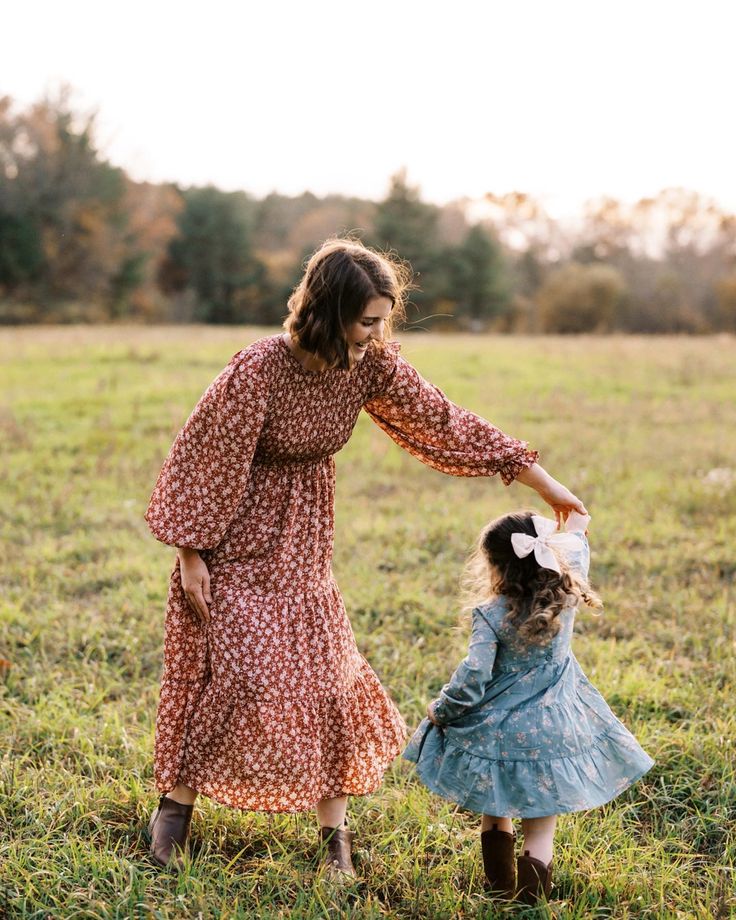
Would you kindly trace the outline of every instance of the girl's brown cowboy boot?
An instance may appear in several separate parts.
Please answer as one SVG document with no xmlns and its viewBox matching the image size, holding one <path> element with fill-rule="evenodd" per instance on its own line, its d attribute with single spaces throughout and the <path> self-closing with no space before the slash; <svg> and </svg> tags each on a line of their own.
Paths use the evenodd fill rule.
<svg viewBox="0 0 736 920">
<path fill-rule="evenodd" d="M 188 839 L 194 804 L 187 805 L 179 803 L 163 794 L 160 798 L 158 806 L 153 813 L 148 824 L 148 833 L 150 840 L 149 851 L 154 860 L 162 866 L 167 866 L 171 861 L 180 869 L 184 856 L 188 851 Z"/>
<path fill-rule="evenodd" d="M 552 881 L 552 861 L 546 866 L 542 861 L 530 856 L 527 849 L 522 856 L 518 857 L 517 864 L 518 879 L 517 884 L 517 898 L 525 904 L 533 905 L 543 898 L 548 899 L 551 891 Z"/>
<path fill-rule="evenodd" d="M 492 829 L 481 832 L 481 845 L 485 878 L 485 890 L 493 896 L 510 899 L 514 897 L 516 889 L 516 868 L 514 855 L 515 834 L 499 830 L 497 824 L 493 824 Z"/>
<path fill-rule="evenodd" d="M 344 827 L 333 828 L 329 827 L 320 827 L 320 840 L 322 852 L 322 864 L 325 868 L 326 877 L 331 881 L 341 883 L 350 881 L 358 877 L 351 859 L 352 843 L 354 836 L 353 832 Z"/>
</svg>

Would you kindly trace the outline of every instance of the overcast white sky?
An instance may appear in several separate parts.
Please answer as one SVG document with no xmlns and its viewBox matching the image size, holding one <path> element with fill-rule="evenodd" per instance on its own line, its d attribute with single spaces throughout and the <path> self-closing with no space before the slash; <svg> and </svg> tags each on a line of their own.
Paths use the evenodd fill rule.
<svg viewBox="0 0 736 920">
<path fill-rule="evenodd" d="M 542 196 L 555 214 L 571 214 L 584 199 L 606 193 L 629 201 L 676 184 L 696 189 L 736 212 L 735 50 L 736 4 L 730 0 L 614 0 L 364 0 L 198 1 L 142 0 L 25 0 L 3 4 L 0 91 L 25 104 L 66 80 L 76 91 L 77 107 L 99 109 L 99 139 L 107 155 L 136 178 L 245 189 L 259 197 L 274 189 L 287 194 L 336 192 L 381 198 L 391 174 L 404 165 L 427 199 L 437 201 L 518 190 Z"/>
</svg>

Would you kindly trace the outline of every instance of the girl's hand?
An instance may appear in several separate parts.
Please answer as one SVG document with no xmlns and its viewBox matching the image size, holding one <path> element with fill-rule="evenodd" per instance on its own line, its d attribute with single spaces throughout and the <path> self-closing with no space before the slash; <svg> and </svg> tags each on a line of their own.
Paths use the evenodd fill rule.
<svg viewBox="0 0 736 920">
<path fill-rule="evenodd" d="M 565 521 L 570 512 L 574 511 L 587 516 L 587 511 L 582 501 L 563 485 L 552 477 L 541 467 L 536 463 L 518 473 L 517 480 L 536 490 L 542 499 L 551 506 L 554 511 L 558 527 Z"/>
<path fill-rule="evenodd" d="M 434 716 L 434 706 L 437 701 L 435 700 L 429 703 L 427 707 L 427 718 L 437 727 L 439 723 L 436 720 Z"/>
<path fill-rule="evenodd" d="M 210 590 L 210 575 L 206 565 L 196 549 L 182 547 L 176 549 L 179 556 L 181 583 L 189 605 L 192 610 L 203 625 L 209 623 L 210 619 L 208 604 L 212 604 L 212 598 Z"/>
</svg>

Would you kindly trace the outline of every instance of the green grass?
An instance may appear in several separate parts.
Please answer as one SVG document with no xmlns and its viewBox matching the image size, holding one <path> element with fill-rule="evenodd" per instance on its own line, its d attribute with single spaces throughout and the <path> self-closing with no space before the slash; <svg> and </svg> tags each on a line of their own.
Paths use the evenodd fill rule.
<svg viewBox="0 0 736 920">
<path fill-rule="evenodd" d="M 397 759 L 379 793 L 350 804 L 364 884 L 340 896 L 314 881 L 315 817 L 238 813 L 200 797 L 192 826 L 198 854 L 181 878 L 150 866 L 141 832 L 156 798 L 152 780 L 153 731 L 161 663 L 165 598 L 172 551 L 152 539 L 142 518 L 160 463 L 197 397 L 229 357 L 262 329 L 111 328 L 11 329 L 0 334 L 0 443 L 2 450 L 0 653 L 12 663 L 0 687 L 0 917 L 169 918 L 373 917 L 426 918 L 525 916 L 518 908 L 494 913 L 482 894 L 476 818 L 429 794 L 415 780 L 409 765 Z M 592 513 L 592 579 L 607 604 L 603 618 L 580 614 L 575 650 L 584 669 L 658 763 L 646 777 L 608 807 L 560 819 L 553 904 L 525 915 L 582 918 L 719 918 L 735 916 L 736 770 L 734 551 L 736 544 L 736 343 L 733 339 L 457 338 L 406 336 L 403 353 L 450 396 L 541 450 L 543 465 L 585 499 Z M 464 653 L 466 640 L 455 600 L 458 575 L 467 550 L 487 518 L 517 507 L 544 508 L 527 488 L 484 479 L 454 479 L 430 470 L 396 448 L 366 417 L 361 419 L 350 445 L 338 455 L 336 570 L 360 646 L 413 726 Z"/>
</svg>

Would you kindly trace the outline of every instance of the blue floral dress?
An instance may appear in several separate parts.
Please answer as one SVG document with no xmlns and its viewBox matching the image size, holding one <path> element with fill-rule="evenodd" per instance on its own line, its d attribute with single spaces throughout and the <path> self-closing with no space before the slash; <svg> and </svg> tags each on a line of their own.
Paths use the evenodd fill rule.
<svg viewBox="0 0 736 920">
<path fill-rule="evenodd" d="M 583 672 L 570 647 L 575 614 L 572 606 L 560 613 L 561 630 L 544 646 L 525 643 L 514 626 L 506 622 L 508 603 L 502 596 L 473 611 L 469 653 L 444 687 L 433 711 L 439 727 L 424 718 L 402 755 L 416 764 L 419 777 L 430 790 L 472 811 L 497 816 L 538 817 L 590 809 L 614 799 L 655 764 L 613 712 Z M 588 577 L 589 549 L 586 537 L 580 532 L 580 552 L 568 554 L 568 563 Z"/>
</svg>

